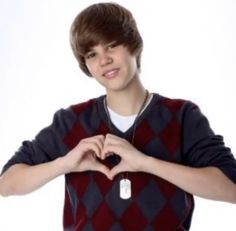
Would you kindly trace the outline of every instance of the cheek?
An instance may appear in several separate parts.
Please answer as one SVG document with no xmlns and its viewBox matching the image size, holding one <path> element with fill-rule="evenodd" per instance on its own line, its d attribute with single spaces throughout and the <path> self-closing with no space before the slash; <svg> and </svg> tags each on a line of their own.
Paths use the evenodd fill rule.
<svg viewBox="0 0 236 231">
<path fill-rule="evenodd" d="M 88 70 L 91 74 L 93 77 L 95 72 L 94 66 L 89 63 L 85 63 Z"/>
<path fill-rule="evenodd" d="M 137 71 L 137 63 L 135 58 L 130 58 L 132 59 L 127 59 L 126 62 L 128 65 L 127 64 L 129 71 L 129 72 L 134 73 Z"/>
</svg>

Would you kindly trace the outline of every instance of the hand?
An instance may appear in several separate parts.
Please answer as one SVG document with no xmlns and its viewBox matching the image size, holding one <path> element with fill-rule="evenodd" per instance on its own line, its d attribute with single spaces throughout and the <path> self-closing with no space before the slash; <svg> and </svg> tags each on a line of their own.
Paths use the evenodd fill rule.
<svg viewBox="0 0 236 231">
<path fill-rule="evenodd" d="M 90 171 L 88 170 L 94 171 L 98 171 L 108 176 L 109 174 L 109 169 L 104 165 L 99 162 L 96 157 L 100 157 L 102 149 L 103 149 L 104 139 L 105 139 L 103 135 L 98 135 L 92 137 L 86 138 L 81 140 L 78 145 L 69 152 L 65 157 L 67 162 L 70 167 L 69 166 L 68 172 L 77 172 Z"/>
<path fill-rule="evenodd" d="M 132 145 L 126 140 L 111 134 L 107 134 L 105 138 L 104 146 L 102 151 L 100 155 L 98 156 L 102 159 L 104 159 L 112 153 L 118 154 L 121 158 L 121 159 L 120 163 L 111 169 L 108 176 L 111 179 L 113 179 L 115 175 L 120 174 L 118 173 L 129 171 L 127 172 L 132 172 L 143 171 L 143 167 L 145 162 L 146 155 L 139 151 Z"/>
</svg>

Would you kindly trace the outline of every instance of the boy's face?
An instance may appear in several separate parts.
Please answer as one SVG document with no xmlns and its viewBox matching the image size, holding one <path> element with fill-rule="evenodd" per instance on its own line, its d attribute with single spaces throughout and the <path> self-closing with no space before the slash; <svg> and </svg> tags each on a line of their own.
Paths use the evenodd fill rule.
<svg viewBox="0 0 236 231">
<path fill-rule="evenodd" d="M 117 91 L 124 90 L 132 81 L 137 74 L 138 73 L 136 61 L 136 57 L 129 52 L 125 46 L 121 45 L 117 45 L 113 42 L 104 45 L 102 43 L 91 48 L 89 52 L 85 56 L 85 62 L 88 69 L 93 77 L 101 84 L 106 88 L 107 92 L 112 91 Z"/>
</svg>

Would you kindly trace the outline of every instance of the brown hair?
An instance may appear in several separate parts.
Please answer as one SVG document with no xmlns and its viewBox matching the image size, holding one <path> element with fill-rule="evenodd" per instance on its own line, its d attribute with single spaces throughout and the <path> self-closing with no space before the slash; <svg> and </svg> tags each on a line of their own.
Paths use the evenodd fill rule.
<svg viewBox="0 0 236 231">
<path fill-rule="evenodd" d="M 72 49 L 81 69 L 86 75 L 91 76 L 91 75 L 85 63 L 84 55 L 88 52 L 90 48 L 99 44 L 105 44 L 114 41 L 117 45 L 121 44 L 127 47 L 128 51 L 133 55 L 136 55 L 137 59 L 137 65 L 140 70 L 140 61 L 143 44 L 142 38 L 137 28 L 135 20 L 132 15 L 130 11 L 123 7 L 115 3 L 97 3 L 99 4 L 94 4 L 84 9 L 81 13 L 77 15 L 72 24 L 70 32 L 70 40 Z"/>
</svg>

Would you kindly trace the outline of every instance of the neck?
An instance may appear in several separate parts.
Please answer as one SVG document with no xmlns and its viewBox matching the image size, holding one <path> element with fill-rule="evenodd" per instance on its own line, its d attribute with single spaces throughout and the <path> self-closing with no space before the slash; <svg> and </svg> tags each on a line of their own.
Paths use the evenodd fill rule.
<svg viewBox="0 0 236 231">
<path fill-rule="evenodd" d="M 107 92 L 107 103 L 108 107 L 118 114 L 126 116 L 131 115 L 137 114 L 142 106 L 143 103 L 146 97 L 146 91 L 142 84 L 138 81 L 136 85 L 131 88 L 119 91 L 113 92 Z"/>
</svg>

